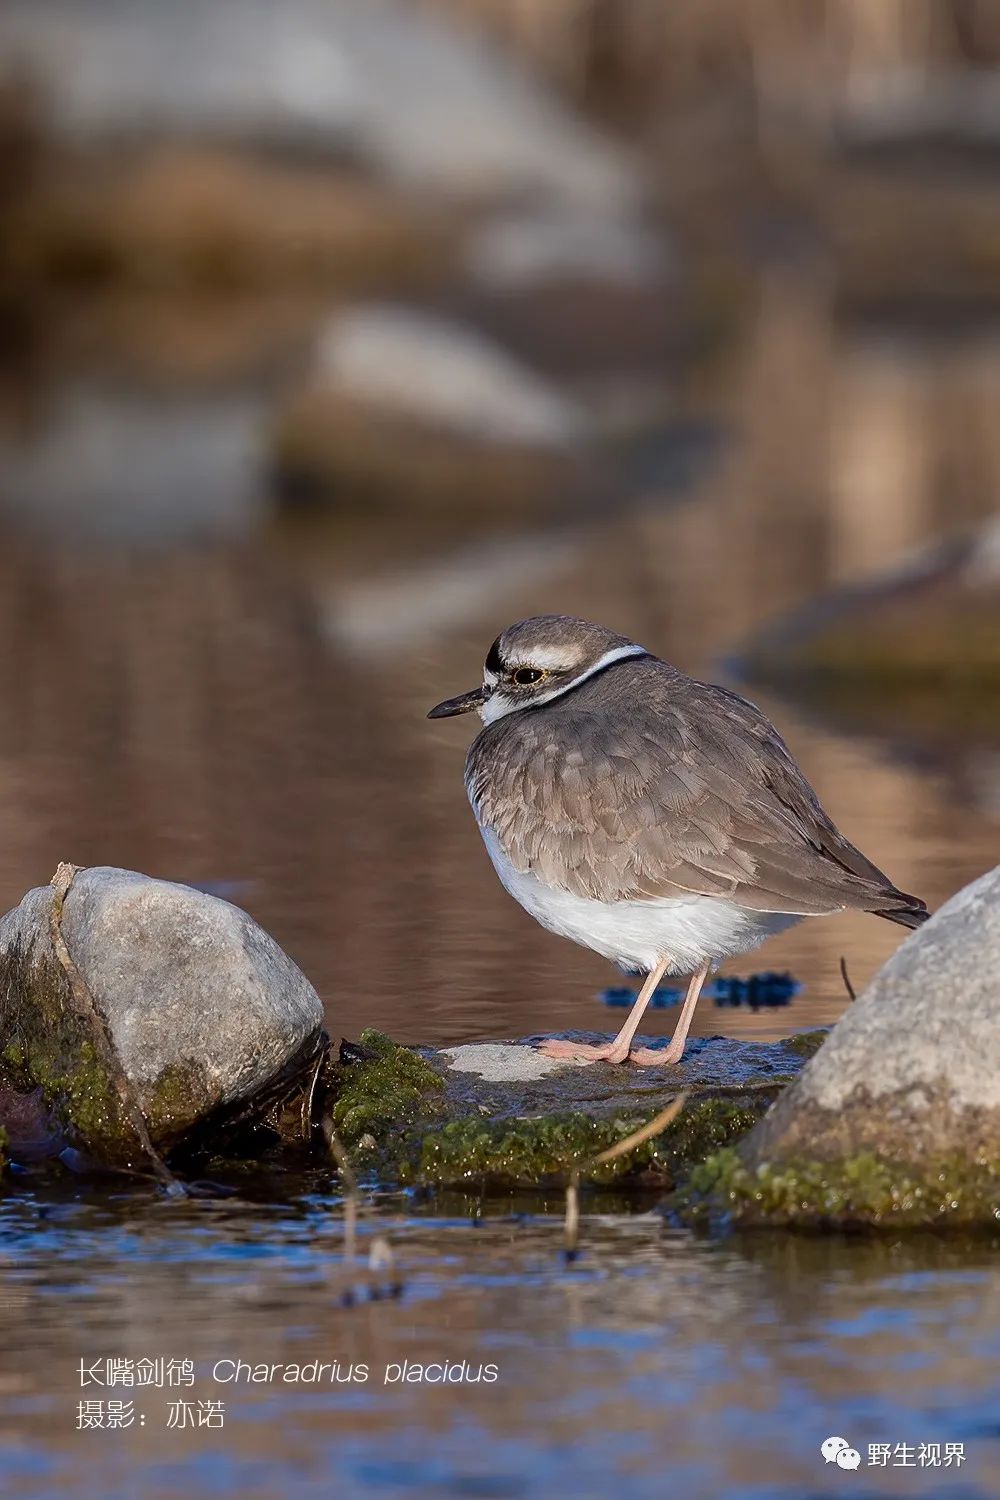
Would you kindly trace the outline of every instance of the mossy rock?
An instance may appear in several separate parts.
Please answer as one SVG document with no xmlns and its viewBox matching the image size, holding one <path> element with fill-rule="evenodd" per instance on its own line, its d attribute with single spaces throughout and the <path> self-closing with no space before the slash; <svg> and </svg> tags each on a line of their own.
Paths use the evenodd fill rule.
<svg viewBox="0 0 1000 1500">
<path fill-rule="evenodd" d="M 482 1192 L 564 1184 L 573 1173 L 593 1184 L 623 1183 L 669 1189 L 709 1154 L 742 1138 L 763 1116 L 773 1100 L 827 1033 L 809 1032 L 809 1045 L 729 1043 L 721 1038 L 693 1044 L 690 1072 L 704 1075 L 701 1084 L 677 1070 L 664 1070 L 664 1078 L 648 1079 L 649 1070 L 610 1069 L 611 1086 L 601 1083 L 600 1070 L 562 1069 L 538 1079 L 509 1084 L 477 1080 L 449 1071 L 444 1054 L 400 1047 L 381 1032 L 364 1031 L 357 1048 L 346 1048 L 326 1080 L 333 1096 L 331 1118 L 335 1131 L 360 1173 L 385 1181 L 428 1187 L 473 1187 Z M 654 1137 L 611 1162 L 595 1163 L 595 1158 L 649 1123 L 683 1089 L 692 1093 L 680 1116 Z M 708 1067 L 703 1059 L 713 1048 L 728 1060 Z"/>
<path fill-rule="evenodd" d="M 717 1222 L 722 1218 L 739 1227 L 791 1228 L 810 1231 L 987 1228 L 1000 1227 L 1000 1162 L 971 1162 L 942 1158 L 920 1164 L 886 1161 L 867 1151 L 835 1162 L 804 1159 L 754 1163 L 745 1161 L 738 1150 L 729 1146 L 711 1155 L 691 1172 L 683 1186 L 668 1202 L 670 1211 L 686 1222 Z"/>
<path fill-rule="evenodd" d="M 765 628 L 747 647 L 739 661 L 740 670 L 749 678 L 799 700 L 818 711 L 870 731 L 886 730 L 932 742 L 970 737 L 993 743 L 1000 735 L 1000 597 L 992 560 L 996 537 L 990 524 L 977 533 L 934 545 L 907 567 L 868 584 L 842 589 Z"/>
<path fill-rule="evenodd" d="M 54 1130 L 53 1141 L 63 1140 L 82 1150 L 85 1160 L 148 1169 L 148 1156 L 127 1103 L 127 1094 L 93 1025 L 72 1003 L 69 984 L 63 968 L 48 955 L 29 957 L 19 945 L 0 953 L 0 995 L 4 1041 L 0 1051 L 0 1080 L 17 1094 L 27 1095 L 38 1089 Z M 174 1063 L 160 1074 L 148 1098 L 142 1099 L 142 1113 L 151 1136 L 160 1141 L 171 1139 L 179 1120 L 186 1128 L 192 1115 L 210 1108 L 195 1067 Z"/>
<path fill-rule="evenodd" d="M 782 1045 L 796 1056 L 805 1059 L 814 1056 L 829 1035 L 829 1028 L 815 1028 L 796 1033 L 783 1040 Z"/>
<path fill-rule="evenodd" d="M 283 951 L 245 912 L 203 892 L 126 871 L 98 867 L 74 872 L 63 896 L 50 885 L 28 892 L 17 908 L 0 919 L 0 1078 L 14 1095 L 15 1115 L 28 1097 L 38 1091 L 51 1119 L 54 1150 L 67 1143 L 93 1163 L 148 1167 L 150 1143 L 160 1152 L 263 1102 L 297 1070 L 308 1069 L 322 1038 L 323 1007 L 311 985 Z"/>
<path fill-rule="evenodd" d="M 1000 1046 L 995 1020 L 997 956 L 1000 952 L 1000 866 L 955 894 L 900 945 L 842 1018 L 827 1041 L 737 1151 L 717 1153 L 693 1173 L 676 1206 L 682 1213 L 723 1214 L 739 1224 L 813 1228 L 981 1228 L 995 1234 L 1000 1225 Z"/>
<path fill-rule="evenodd" d="M 0 954 L 0 1000 L 2 1004 L 2 1045 L 0 1049 L 0 1073 L 15 1091 L 27 1093 L 38 1087 L 67 1139 L 93 1150 L 97 1156 L 127 1165 L 142 1159 L 143 1153 L 114 1080 L 96 1044 L 93 1032 L 73 1006 L 66 974 L 55 960 L 45 955 L 33 958 L 17 943 Z"/>
</svg>

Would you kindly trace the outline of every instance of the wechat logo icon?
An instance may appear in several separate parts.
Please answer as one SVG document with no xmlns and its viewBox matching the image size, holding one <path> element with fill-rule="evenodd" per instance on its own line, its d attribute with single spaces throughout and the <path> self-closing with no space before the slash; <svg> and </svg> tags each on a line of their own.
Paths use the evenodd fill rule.
<svg viewBox="0 0 1000 1500">
<path fill-rule="evenodd" d="M 838 1436 L 830 1436 L 821 1445 L 820 1450 L 826 1464 L 835 1463 L 840 1467 L 844 1469 L 856 1470 L 860 1465 L 861 1461 L 860 1453 L 851 1447 L 847 1440 Z"/>
</svg>

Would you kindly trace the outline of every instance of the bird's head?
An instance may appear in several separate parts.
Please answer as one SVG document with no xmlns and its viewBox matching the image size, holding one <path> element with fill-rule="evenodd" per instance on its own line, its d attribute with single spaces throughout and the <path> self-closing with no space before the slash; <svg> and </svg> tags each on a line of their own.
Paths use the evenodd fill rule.
<svg viewBox="0 0 1000 1500">
<path fill-rule="evenodd" d="M 646 649 L 608 628 L 573 617 L 551 615 L 532 617 L 509 626 L 495 639 L 486 657 L 482 685 L 439 704 L 429 711 L 428 718 L 439 718 L 477 711 L 486 725 L 510 713 L 540 706 L 563 694 L 611 664 L 626 657 L 647 655 Z"/>
</svg>

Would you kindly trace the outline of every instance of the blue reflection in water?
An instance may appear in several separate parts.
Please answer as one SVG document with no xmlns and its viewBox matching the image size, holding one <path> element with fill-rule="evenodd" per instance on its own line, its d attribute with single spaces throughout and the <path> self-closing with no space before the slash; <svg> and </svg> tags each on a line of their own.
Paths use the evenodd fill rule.
<svg viewBox="0 0 1000 1500">
<path fill-rule="evenodd" d="M 712 999 L 717 1008 L 733 1008 L 744 1007 L 754 1010 L 787 1007 L 805 987 L 788 973 L 766 971 L 744 979 L 734 976 L 720 976 L 705 985 L 702 997 Z M 627 986 L 615 986 L 602 990 L 600 998 L 608 1007 L 623 1008 L 631 1006 L 637 997 L 638 991 Z M 655 990 L 650 1002 L 651 1008 L 662 1009 L 678 1005 L 684 997 L 685 986 L 664 985 Z"/>
</svg>

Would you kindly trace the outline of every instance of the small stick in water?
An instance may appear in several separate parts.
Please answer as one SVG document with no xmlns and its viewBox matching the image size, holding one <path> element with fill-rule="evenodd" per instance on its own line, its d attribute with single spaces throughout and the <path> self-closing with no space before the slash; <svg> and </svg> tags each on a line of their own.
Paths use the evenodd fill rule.
<svg viewBox="0 0 1000 1500">
<path fill-rule="evenodd" d="M 331 1120 L 328 1116 L 323 1123 L 324 1132 L 330 1151 L 336 1162 L 341 1174 L 344 1190 L 344 1248 L 345 1262 L 349 1265 L 354 1262 L 356 1251 L 356 1233 L 359 1197 L 357 1181 L 346 1150 L 336 1134 Z"/>
<path fill-rule="evenodd" d="M 379 1300 L 384 1296 L 392 1298 L 400 1296 L 403 1289 L 402 1282 L 392 1274 L 395 1266 L 395 1256 L 388 1238 L 380 1235 L 373 1239 L 369 1253 L 369 1271 L 373 1278 L 382 1278 L 373 1280 L 369 1288 L 369 1296 L 371 1300 Z"/>
<path fill-rule="evenodd" d="M 679 1115 L 689 1097 L 686 1092 L 680 1094 L 646 1124 L 594 1157 L 587 1166 L 591 1167 L 618 1159 L 661 1132 Z M 571 1173 L 566 1190 L 566 1206 L 564 1226 L 564 1259 L 571 1264 L 578 1254 L 579 1224 L 579 1169 Z"/>
<path fill-rule="evenodd" d="M 568 1264 L 576 1258 L 578 1246 L 579 1216 L 579 1174 L 575 1171 L 571 1174 L 566 1191 L 566 1204 L 564 1230 L 564 1256 Z"/>
<path fill-rule="evenodd" d="M 843 982 L 852 1003 L 856 998 L 856 993 L 851 982 L 847 969 L 846 958 L 842 955 L 840 959 L 840 971 Z"/>
</svg>

